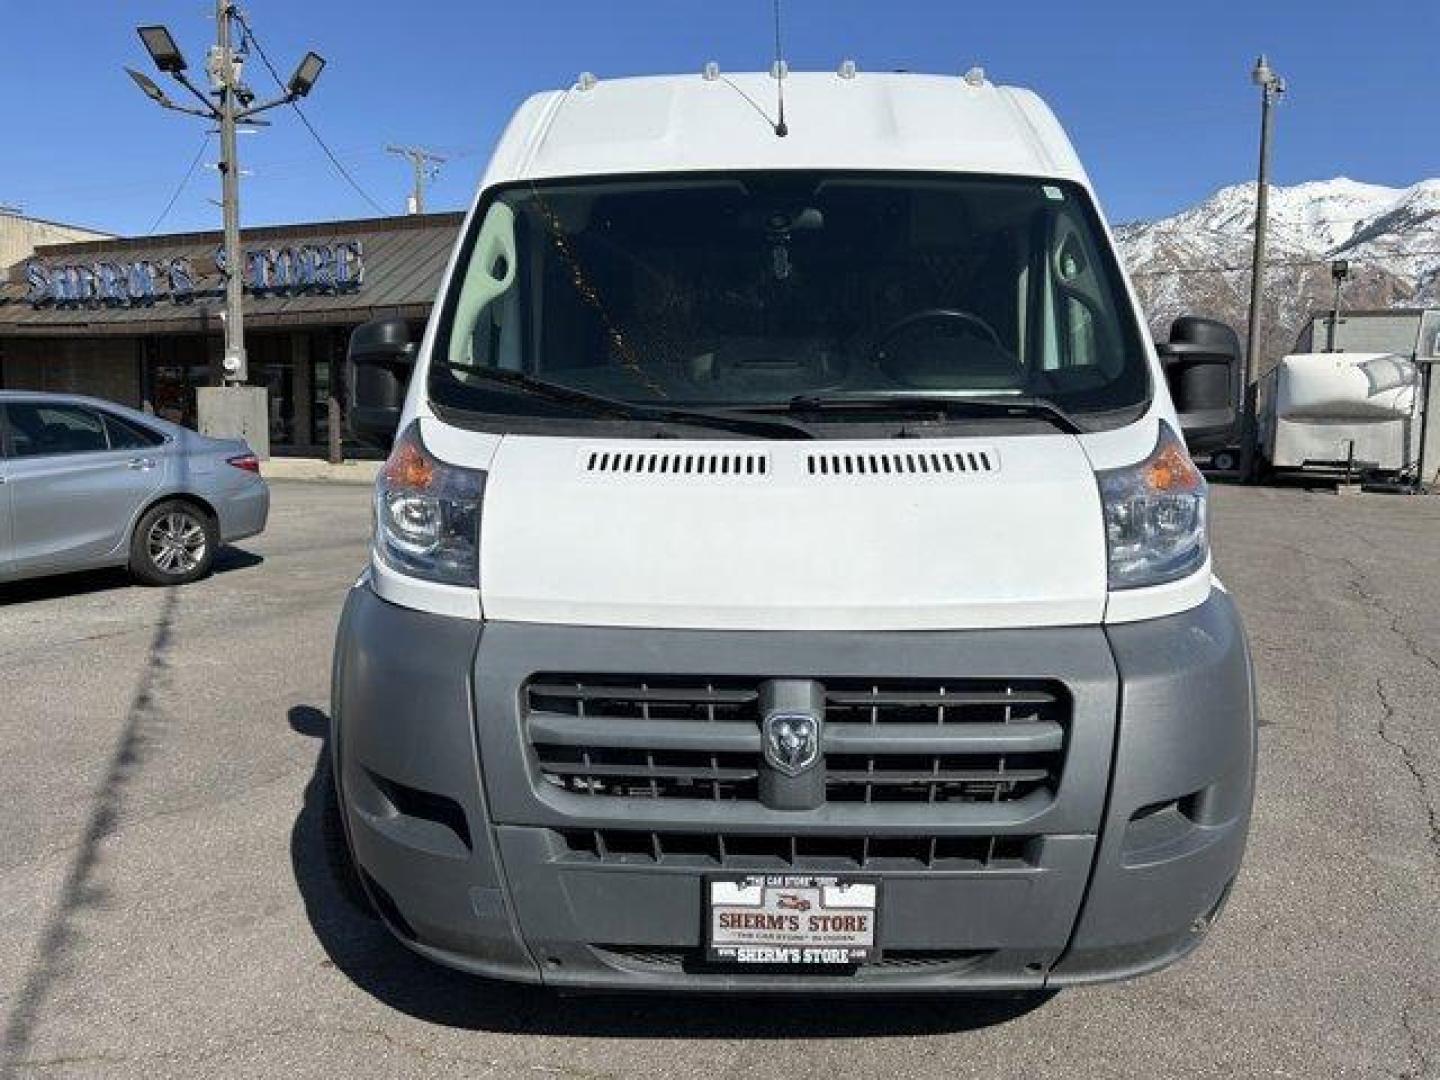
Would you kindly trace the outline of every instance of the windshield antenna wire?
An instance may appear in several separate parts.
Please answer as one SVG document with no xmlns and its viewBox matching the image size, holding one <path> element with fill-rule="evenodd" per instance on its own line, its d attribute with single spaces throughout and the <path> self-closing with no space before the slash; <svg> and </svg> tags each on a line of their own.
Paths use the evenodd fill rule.
<svg viewBox="0 0 1440 1080">
<path fill-rule="evenodd" d="M 784 139 L 788 134 L 788 127 L 785 119 L 784 80 L 786 73 L 786 65 L 783 58 L 781 16 L 781 0 L 773 0 L 775 48 L 774 74 L 777 86 L 778 119 L 774 126 L 776 136 Z"/>
</svg>

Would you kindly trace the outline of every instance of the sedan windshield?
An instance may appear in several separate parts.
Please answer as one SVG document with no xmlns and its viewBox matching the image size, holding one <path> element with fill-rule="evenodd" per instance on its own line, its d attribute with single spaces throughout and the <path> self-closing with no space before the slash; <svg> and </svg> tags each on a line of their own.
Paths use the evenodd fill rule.
<svg viewBox="0 0 1440 1080">
<path fill-rule="evenodd" d="M 438 329 L 429 391 L 436 403 L 493 414 L 586 418 L 581 396 L 674 410 L 774 410 L 823 401 L 829 411 L 849 397 L 962 398 L 1041 402 L 1075 418 L 1133 410 L 1148 401 L 1149 380 L 1133 308 L 1088 197 L 1079 187 L 1060 182 L 1013 178 L 784 172 L 523 184 L 502 189 L 477 216 Z M 569 396 L 537 393 L 537 381 L 578 392 Z M 887 415 L 871 406 L 846 419 Z"/>
</svg>

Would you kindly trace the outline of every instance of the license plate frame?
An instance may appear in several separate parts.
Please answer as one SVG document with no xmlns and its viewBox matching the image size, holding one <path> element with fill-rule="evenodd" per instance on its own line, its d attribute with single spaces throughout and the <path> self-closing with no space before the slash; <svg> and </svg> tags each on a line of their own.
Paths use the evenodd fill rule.
<svg viewBox="0 0 1440 1080">
<path fill-rule="evenodd" d="M 706 962 L 751 967 L 795 967 L 854 968 L 880 960 L 879 935 L 882 901 L 881 879 L 872 876 L 840 874 L 743 873 L 707 876 L 704 883 L 703 910 Z M 854 920 L 863 918 L 865 925 L 857 930 Z"/>
</svg>

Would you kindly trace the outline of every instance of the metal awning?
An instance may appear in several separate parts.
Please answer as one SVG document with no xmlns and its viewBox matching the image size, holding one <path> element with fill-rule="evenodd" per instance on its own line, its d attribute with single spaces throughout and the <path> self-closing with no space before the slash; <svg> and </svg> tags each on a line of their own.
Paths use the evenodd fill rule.
<svg viewBox="0 0 1440 1080">
<path fill-rule="evenodd" d="M 219 231 L 57 245 L 40 248 L 33 260 L 17 265 L 0 285 L 0 336 L 97 336 L 219 332 L 224 303 L 216 254 L 223 240 Z M 247 330 L 312 325 L 349 325 L 384 316 L 424 319 L 432 304 L 464 215 L 450 213 L 254 229 L 242 232 L 243 250 L 257 254 L 258 276 L 277 258 L 288 261 L 275 276 L 279 284 L 257 289 L 247 286 L 244 303 Z M 43 275 L 63 274 L 71 285 L 90 271 L 80 286 L 84 299 L 33 302 L 32 262 Z M 325 253 L 341 248 L 362 253 L 353 265 L 363 264 L 363 282 L 358 286 L 326 282 L 323 267 Z M 291 268 L 297 258 L 312 271 L 322 263 L 318 281 L 301 281 L 306 275 Z M 182 261 L 186 276 L 172 280 L 167 276 L 176 259 Z M 189 288 L 171 290 L 176 281 Z M 138 274 L 127 282 L 116 278 Z"/>
</svg>

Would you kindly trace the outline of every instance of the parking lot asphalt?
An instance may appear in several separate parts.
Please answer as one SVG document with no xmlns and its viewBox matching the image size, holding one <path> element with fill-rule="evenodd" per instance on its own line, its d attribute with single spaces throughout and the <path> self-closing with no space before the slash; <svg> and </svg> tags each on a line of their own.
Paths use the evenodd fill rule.
<svg viewBox="0 0 1440 1080">
<path fill-rule="evenodd" d="M 173 591 L 139 589 L 112 573 L 0 586 L 0 1076 L 183 1076 L 752 1077 L 1440 1077 L 1440 500 L 1220 487 L 1215 498 L 1218 567 L 1247 619 L 1260 680 L 1263 718 L 1258 802 L 1247 864 L 1228 911 L 1201 951 L 1169 971 L 1127 984 L 1068 991 L 1038 1002 L 560 998 L 435 969 L 394 943 L 354 898 L 318 771 L 327 726 L 329 654 L 341 599 L 365 560 L 368 490 L 335 485 L 276 483 L 270 531 L 226 553 L 211 580 Z"/>
</svg>

